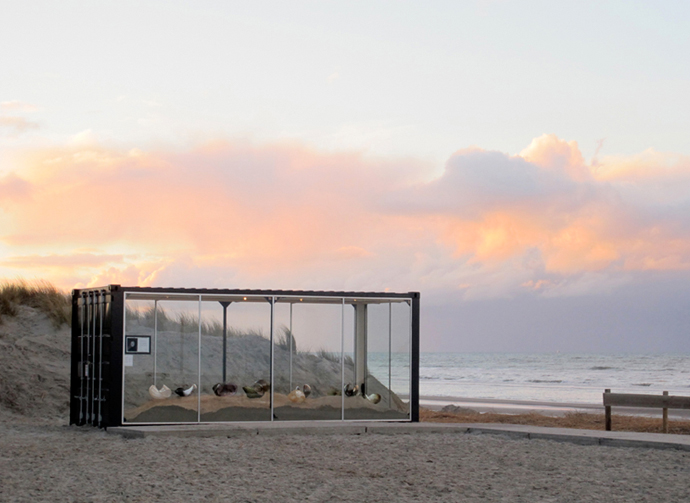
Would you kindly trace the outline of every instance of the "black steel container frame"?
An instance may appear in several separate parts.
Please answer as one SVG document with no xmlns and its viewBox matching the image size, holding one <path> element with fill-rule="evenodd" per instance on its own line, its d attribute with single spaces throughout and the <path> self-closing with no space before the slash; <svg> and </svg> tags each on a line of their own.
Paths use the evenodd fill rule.
<svg viewBox="0 0 690 503">
<path fill-rule="evenodd" d="M 110 286 L 72 290 L 71 377 L 70 384 L 70 424 L 95 426 L 103 428 L 123 425 L 123 370 L 125 293 L 209 295 L 322 298 L 398 299 L 411 301 L 410 383 L 410 422 L 419 422 L 419 366 L 420 344 L 420 292 L 399 293 L 377 292 L 270 290 L 220 289 L 139 287 L 124 287 L 118 284 Z"/>
</svg>

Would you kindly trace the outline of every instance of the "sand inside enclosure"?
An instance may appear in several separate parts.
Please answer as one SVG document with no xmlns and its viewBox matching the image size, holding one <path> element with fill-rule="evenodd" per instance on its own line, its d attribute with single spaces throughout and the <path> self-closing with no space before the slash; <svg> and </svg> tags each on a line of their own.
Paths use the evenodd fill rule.
<svg viewBox="0 0 690 503">
<path fill-rule="evenodd" d="M 206 395 L 200 396 L 201 412 L 201 421 L 271 421 L 269 394 L 260 398 L 250 399 L 243 395 L 221 397 Z M 125 420 L 130 423 L 146 422 L 197 422 L 199 401 L 197 396 L 181 397 L 173 396 L 164 400 L 152 400 L 139 407 L 125 411 Z M 328 396 L 308 399 L 299 404 L 292 403 L 285 394 L 275 393 L 274 398 L 274 419 L 279 420 L 337 420 L 342 418 L 341 408 L 342 396 Z M 345 419 L 407 419 L 408 415 L 371 402 L 360 396 L 345 397 Z"/>
</svg>

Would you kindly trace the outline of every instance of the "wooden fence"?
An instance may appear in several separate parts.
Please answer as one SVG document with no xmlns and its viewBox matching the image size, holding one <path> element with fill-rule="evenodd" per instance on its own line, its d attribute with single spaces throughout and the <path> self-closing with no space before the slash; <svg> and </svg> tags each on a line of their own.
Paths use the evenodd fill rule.
<svg viewBox="0 0 690 503">
<path fill-rule="evenodd" d="M 612 431 L 611 407 L 615 406 L 649 408 L 660 408 L 663 412 L 663 432 L 668 434 L 668 409 L 690 409 L 690 397 L 682 396 L 672 396 L 668 395 L 668 391 L 663 391 L 663 395 L 626 394 L 620 393 L 611 393 L 611 389 L 606 389 L 603 395 L 603 401 L 605 408 L 606 431 Z"/>
</svg>

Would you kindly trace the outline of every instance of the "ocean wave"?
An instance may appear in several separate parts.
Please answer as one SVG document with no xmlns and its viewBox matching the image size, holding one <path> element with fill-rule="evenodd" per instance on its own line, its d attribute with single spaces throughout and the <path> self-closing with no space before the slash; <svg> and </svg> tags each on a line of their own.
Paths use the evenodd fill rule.
<svg viewBox="0 0 690 503">
<path fill-rule="evenodd" d="M 602 390 L 612 387 L 620 392 L 639 393 L 651 393 L 658 389 L 668 389 L 670 394 L 690 394 L 690 351 L 688 355 L 661 355 L 652 357 L 637 355 L 617 355 L 571 356 L 563 354 L 518 356 L 497 354 L 485 355 L 438 354 L 421 354 L 422 362 L 420 385 L 424 394 L 433 395 L 462 396 L 472 398 L 493 398 L 582 403 L 600 403 Z M 380 372 L 384 375 L 388 368 L 388 355 L 381 356 Z M 401 383 L 406 382 L 402 373 L 399 378 Z"/>
</svg>

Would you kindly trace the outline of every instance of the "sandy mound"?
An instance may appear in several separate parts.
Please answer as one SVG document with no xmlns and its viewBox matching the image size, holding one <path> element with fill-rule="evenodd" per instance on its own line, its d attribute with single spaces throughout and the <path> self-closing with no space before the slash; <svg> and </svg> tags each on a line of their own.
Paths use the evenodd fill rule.
<svg viewBox="0 0 690 503">
<path fill-rule="evenodd" d="M 17 317 L 4 317 L 0 329 L 0 412 L 0 419 L 11 417 L 13 413 L 38 418 L 67 420 L 69 408 L 70 344 L 70 328 L 64 325 L 57 330 L 53 323 L 43 312 L 29 306 L 17 306 Z"/>
</svg>

